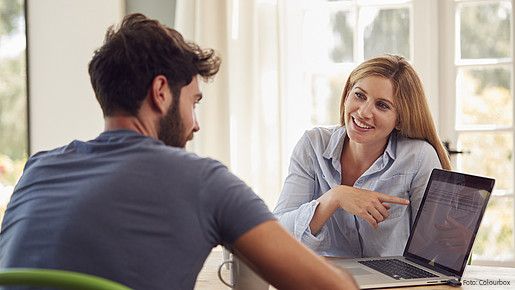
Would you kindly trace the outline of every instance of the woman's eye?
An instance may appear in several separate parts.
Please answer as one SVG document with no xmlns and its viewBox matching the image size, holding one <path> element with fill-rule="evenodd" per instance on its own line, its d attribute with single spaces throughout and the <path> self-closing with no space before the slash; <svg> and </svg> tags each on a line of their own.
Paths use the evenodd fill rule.
<svg viewBox="0 0 515 290">
<path fill-rule="evenodd" d="M 359 92 L 355 92 L 355 97 L 359 99 L 364 100 L 366 99 L 366 97 L 363 93 Z"/>
<path fill-rule="evenodd" d="M 377 104 L 378 108 L 382 110 L 386 110 L 390 109 L 390 106 L 387 104 L 383 102 L 378 102 Z"/>
</svg>

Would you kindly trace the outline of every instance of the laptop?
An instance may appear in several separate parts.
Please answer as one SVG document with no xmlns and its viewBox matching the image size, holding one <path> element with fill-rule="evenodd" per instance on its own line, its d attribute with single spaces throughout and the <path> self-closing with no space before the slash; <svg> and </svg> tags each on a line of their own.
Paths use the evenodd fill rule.
<svg viewBox="0 0 515 290">
<path fill-rule="evenodd" d="M 353 275 L 361 289 L 443 284 L 450 284 L 459 285 L 481 221 L 495 183 L 494 179 L 438 169 L 434 169 L 427 184 L 424 195 L 402 256 L 348 259 L 328 257 L 328 261 L 335 266 L 344 268 Z"/>
</svg>

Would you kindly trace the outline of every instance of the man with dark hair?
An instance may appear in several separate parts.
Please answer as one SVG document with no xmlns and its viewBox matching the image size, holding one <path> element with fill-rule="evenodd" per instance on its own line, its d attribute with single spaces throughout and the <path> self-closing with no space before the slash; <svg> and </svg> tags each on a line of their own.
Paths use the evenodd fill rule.
<svg viewBox="0 0 515 290">
<path fill-rule="evenodd" d="M 331 289 L 356 288 L 352 278 L 345 273 L 335 269 L 294 240 L 277 222 L 259 197 L 247 186 L 217 161 L 186 152 L 183 148 L 199 128 L 194 111 L 195 105 L 202 98 L 197 77 L 210 78 L 218 72 L 220 60 L 213 51 L 184 41 L 178 32 L 140 14 L 126 16 L 118 29 L 109 28 L 103 45 L 95 53 L 89 67 L 92 85 L 104 115 L 106 130 L 95 139 L 86 142 L 76 140 L 67 145 L 50 151 L 37 153 L 28 160 L 24 172 L 15 189 L 5 215 L 0 236 L 0 267 L 33 267 L 61 269 L 87 273 L 107 278 L 137 289 L 192 289 L 204 262 L 213 247 L 221 244 L 237 253 L 273 285 L 281 289 Z"/>
</svg>

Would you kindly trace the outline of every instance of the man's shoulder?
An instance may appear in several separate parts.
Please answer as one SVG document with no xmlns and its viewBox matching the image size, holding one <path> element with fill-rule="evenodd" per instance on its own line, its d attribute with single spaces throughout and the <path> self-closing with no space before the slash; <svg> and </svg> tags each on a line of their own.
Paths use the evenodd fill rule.
<svg viewBox="0 0 515 290">
<path fill-rule="evenodd" d="M 182 148 L 172 147 L 165 145 L 154 149 L 151 153 L 155 158 L 164 162 L 170 162 L 176 164 L 180 164 L 184 165 L 187 164 L 191 164 L 197 166 L 209 166 L 207 165 L 216 166 L 224 166 L 221 162 L 215 159 L 209 157 L 205 157 L 201 156 L 194 152 L 188 151 Z"/>
<path fill-rule="evenodd" d="M 56 156 L 60 154 L 65 151 L 65 150 L 67 146 L 68 145 L 63 146 L 48 150 L 42 150 L 35 153 L 29 157 L 27 161 L 25 166 L 27 167 L 35 163 L 39 160 L 47 158 L 47 157 Z"/>
<path fill-rule="evenodd" d="M 134 163 L 145 164 L 150 164 L 158 168 L 168 167 L 195 168 L 200 169 L 207 166 L 212 167 L 225 166 L 218 161 L 210 158 L 200 156 L 194 153 L 181 148 L 168 146 L 155 140 L 147 139 L 140 139 L 126 142 L 105 143 L 94 140 L 90 141 L 83 141 L 75 140 L 68 144 L 51 150 L 41 151 L 31 156 L 27 162 L 27 166 L 31 166 L 38 163 L 42 164 L 51 163 L 76 163 L 82 160 L 86 163 L 91 162 L 96 162 L 96 164 L 104 164 L 108 162 L 115 163 L 124 163 L 134 165 Z M 102 162 L 97 162 L 93 160 L 102 160 Z"/>
</svg>

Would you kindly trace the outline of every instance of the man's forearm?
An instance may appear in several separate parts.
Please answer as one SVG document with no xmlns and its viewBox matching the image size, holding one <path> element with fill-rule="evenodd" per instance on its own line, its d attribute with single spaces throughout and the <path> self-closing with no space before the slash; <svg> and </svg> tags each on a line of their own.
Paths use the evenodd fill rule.
<svg viewBox="0 0 515 290">
<path fill-rule="evenodd" d="M 351 276 L 342 270 L 336 269 L 323 259 L 307 248 L 298 242 L 275 221 L 269 221 L 261 224 L 250 230 L 238 239 L 235 243 L 236 254 L 242 258 L 266 280 L 278 289 L 358 289 Z"/>
</svg>

